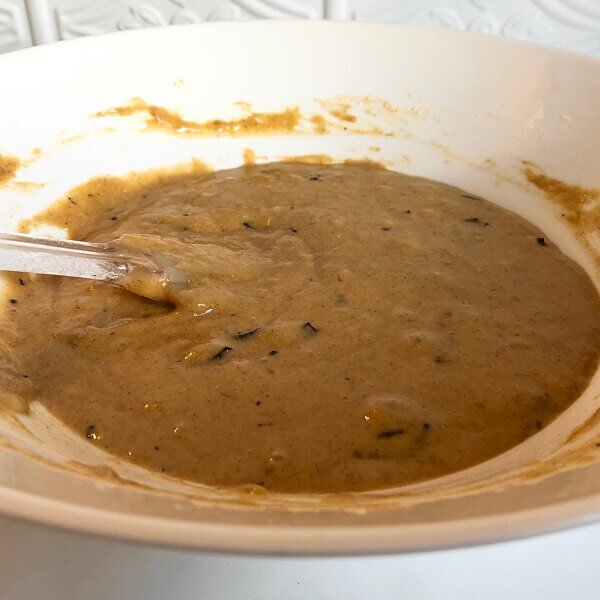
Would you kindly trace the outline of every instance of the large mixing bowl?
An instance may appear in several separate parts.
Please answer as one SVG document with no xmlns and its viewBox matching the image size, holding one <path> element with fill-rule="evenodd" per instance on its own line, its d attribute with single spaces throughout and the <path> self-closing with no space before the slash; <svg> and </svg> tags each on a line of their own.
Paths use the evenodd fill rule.
<svg viewBox="0 0 600 600">
<path fill-rule="evenodd" d="M 304 155 L 328 155 L 334 160 L 370 158 L 394 169 L 455 184 L 527 217 L 585 268 L 598 285 L 598 199 L 592 188 L 600 186 L 600 62 L 588 58 L 488 37 L 404 27 L 350 24 L 257 22 L 192 26 L 121 33 L 31 49 L 0 57 L 0 156 L 6 172 L 0 183 L 0 229 L 15 228 L 20 220 L 50 204 L 71 187 L 97 175 L 123 175 L 136 170 L 181 165 L 197 158 L 215 168 L 237 166 L 253 153 L 261 161 Z M 156 543 L 247 552 L 304 553 L 390 552 L 471 544 L 528 535 L 591 521 L 600 517 L 600 451 L 596 412 L 600 404 L 600 377 L 597 373 L 586 392 L 558 420 L 514 449 L 479 466 L 433 481 L 396 490 L 338 496 L 288 496 L 213 489 L 164 477 L 111 457 L 70 432 L 34 402 L 24 413 L 13 397 L 0 396 L 0 511 L 64 527 Z M 281 119 L 243 117 L 257 112 L 284 114 Z M 18 158 L 19 169 L 13 172 L 8 155 Z M 231 125 L 206 123 L 217 118 Z M 540 187 L 527 180 L 526 169 Z M 561 214 L 569 210 L 571 225 Z"/>
</svg>

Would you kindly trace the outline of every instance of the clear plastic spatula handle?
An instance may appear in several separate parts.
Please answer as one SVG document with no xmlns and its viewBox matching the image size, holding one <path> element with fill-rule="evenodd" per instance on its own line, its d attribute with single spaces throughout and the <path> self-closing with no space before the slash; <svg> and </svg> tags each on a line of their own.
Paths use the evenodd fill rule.
<svg viewBox="0 0 600 600">
<path fill-rule="evenodd" d="M 164 270 L 148 256 L 134 251 L 124 253 L 112 243 L 98 243 L 40 238 L 26 235 L 9 233 L 0 233 L 0 271 L 11 271 L 84 278 L 96 280 L 109 281 L 133 291 L 128 283 L 135 272 L 143 273 L 145 277 L 154 274 L 158 278 L 165 277 Z"/>
</svg>

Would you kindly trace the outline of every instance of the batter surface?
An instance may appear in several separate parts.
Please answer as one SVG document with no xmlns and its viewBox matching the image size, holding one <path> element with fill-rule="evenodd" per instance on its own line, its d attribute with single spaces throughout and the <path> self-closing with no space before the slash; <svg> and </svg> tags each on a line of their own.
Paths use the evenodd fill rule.
<svg viewBox="0 0 600 600">
<path fill-rule="evenodd" d="M 3 326 L 5 367 L 2 385 L 42 404 L 81 435 L 110 452 L 169 475 L 225 486 L 251 484 L 282 492 L 329 492 L 373 489 L 410 483 L 463 469 L 502 453 L 544 427 L 580 395 L 598 364 L 600 344 L 600 301 L 588 276 L 537 229 L 514 214 L 456 188 L 359 164 L 317 165 L 282 163 L 157 179 L 152 184 L 94 181 L 78 189 L 36 220 L 69 228 L 72 238 L 106 241 L 121 237 L 129 243 L 175 255 L 185 263 L 191 282 L 171 307 L 155 303 L 109 285 L 80 280 L 21 276 L 12 286 Z"/>
</svg>

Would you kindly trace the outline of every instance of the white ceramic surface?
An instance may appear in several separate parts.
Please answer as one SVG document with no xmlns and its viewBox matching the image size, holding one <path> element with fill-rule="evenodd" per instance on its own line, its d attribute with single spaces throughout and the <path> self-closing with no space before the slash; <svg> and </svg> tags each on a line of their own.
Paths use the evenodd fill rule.
<svg viewBox="0 0 600 600">
<path fill-rule="evenodd" d="M 337 159 L 371 157 L 399 170 L 449 182 L 483 195 L 531 219 L 568 254 L 579 260 L 598 284 L 591 257 L 545 199 L 523 180 L 521 159 L 531 160 L 556 178 L 590 187 L 600 187 L 597 142 L 600 132 L 597 108 L 600 97 L 599 63 L 592 59 L 479 36 L 412 28 L 325 23 L 258 23 L 218 24 L 116 34 L 29 50 L 0 57 L 0 75 L 6 92 L 0 96 L 0 150 L 26 159 L 15 180 L 0 187 L 0 227 L 14 227 L 19 219 L 39 210 L 72 186 L 96 174 L 117 174 L 199 158 L 218 168 L 240 164 L 246 147 L 271 160 L 290 155 L 326 153 Z M 386 552 L 470 544 L 527 535 L 593 520 L 600 516 L 600 469 L 595 462 L 532 482 L 503 482 L 501 478 L 556 453 L 572 431 L 597 410 L 600 375 L 579 401 L 551 426 L 504 456 L 435 483 L 446 486 L 444 494 L 411 503 L 372 496 L 384 508 L 361 510 L 360 499 L 346 498 L 345 509 L 325 509 L 309 497 L 299 511 L 297 502 L 280 496 L 255 499 L 259 506 L 231 506 L 227 495 L 189 487 L 134 468 L 93 449 L 37 411 L 20 420 L 33 434 L 26 435 L 6 418 L 0 418 L 0 434 L 16 449 L 0 448 L 0 511 L 77 529 L 160 543 L 251 552 L 308 553 Z M 355 133 L 333 122 L 330 135 L 312 135 L 306 121 L 297 135 L 216 138 L 145 131 L 143 116 L 93 118 L 94 113 L 128 102 L 133 96 L 176 111 L 191 120 L 230 118 L 244 111 L 236 102 L 245 101 L 261 112 L 299 105 L 303 115 L 313 114 L 341 97 L 359 115 L 358 124 L 376 125 L 393 135 Z M 125 479 L 134 479 L 154 489 L 130 487 L 115 478 L 100 480 L 67 469 L 67 459 L 108 467 Z M 495 487 L 453 494 L 460 486 L 495 480 Z M 192 489 L 204 499 L 191 501 L 180 495 Z M 376 99 L 386 100 L 398 109 L 392 110 Z"/>
</svg>

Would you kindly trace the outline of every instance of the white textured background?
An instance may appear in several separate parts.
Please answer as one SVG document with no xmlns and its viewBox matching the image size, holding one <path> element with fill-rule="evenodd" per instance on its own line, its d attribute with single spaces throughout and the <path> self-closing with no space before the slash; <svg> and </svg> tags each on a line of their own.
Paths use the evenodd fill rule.
<svg viewBox="0 0 600 600">
<path fill-rule="evenodd" d="M 369 21 L 410 23 L 482 32 L 552 45 L 600 56 L 600 0 L 0 0 L 0 52 L 54 41 L 124 29 L 171 25 L 217 20 L 269 18 L 276 19 L 352 19 Z"/>
</svg>

